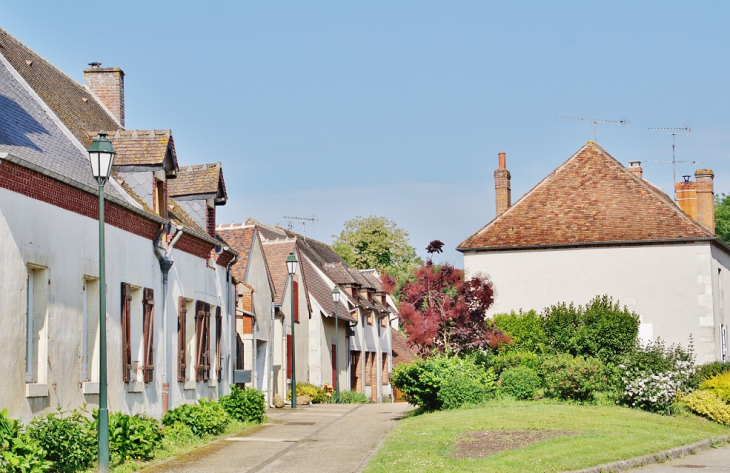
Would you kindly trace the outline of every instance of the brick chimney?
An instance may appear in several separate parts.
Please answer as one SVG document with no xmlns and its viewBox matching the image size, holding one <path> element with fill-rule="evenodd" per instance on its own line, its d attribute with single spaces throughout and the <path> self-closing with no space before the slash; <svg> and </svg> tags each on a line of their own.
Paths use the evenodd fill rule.
<svg viewBox="0 0 730 473">
<path fill-rule="evenodd" d="M 712 170 L 706 169 L 696 170 L 695 175 L 697 199 L 697 221 L 709 229 L 713 234 L 715 231 L 714 198 L 714 186 L 713 182 L 714 174 Z"/>
<path fill-rule="evenodd" d="M 640 180 L 644 179 L 643 178 L 643 170 L 641 167 L 641 162 L 639 161 L 630 161 L 629 164 L 630 165 L 628 169 L 629 172 Z"/>
<path fill-rule="evenodd" d="M 511 174 L 506 168 L 506 153 L 499 153 L 499 168 L 494 172 L 495 186 L 496 216 L 498 217 L 508 209 L 511 205 Z"/>
<path fill-rule="evenodd" d="M 675 191 L 676 201 L 680 208 L 691 218 L 697 222 L 697 194 L 696 183 L 689 180 L 690 176 L 686 175 L 683 182 L 675 183 Z"/>
<path fill-rule="evenodd" d="M 90 68 L 84 69 L 85 84 L 108 109 L 116 117 L 120 124 L 124 127 L 125 118 L 124 99 L 124 72 L 119 68 L 102 68 L 100 63 L 89 63 Z"/>
</svg>

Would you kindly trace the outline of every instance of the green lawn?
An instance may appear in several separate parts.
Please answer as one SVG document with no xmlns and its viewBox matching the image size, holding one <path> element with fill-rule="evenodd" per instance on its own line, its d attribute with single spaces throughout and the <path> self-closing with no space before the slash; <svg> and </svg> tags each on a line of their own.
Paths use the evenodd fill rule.
<svg viewBox="0 0 730 473">
<path fill-rule="evenodd" d="M 401 472 L 448 471 L 468 472 L 483 471 L 492 473 L 505 472 L 557 472 L 584 468 L 609 462 L 657 452 L 697 441 L 730 433 L 730 429 L 702 418 L 690 415 L 671 417 L 652 414 L 633 409 L 609 406 L 583 406 L 549 402 L 521 402 L 506 400 L 498 400 L 476 408 L 408 416 L 402 420 L 377 454 L 368 465 L 366 473 L 397 471 Z M 578 435 L 545 440 L 517 450 L 505 451 L 480 459 L 452 459 L 453 445 L 463 432 L 484 430 L 548 430 L 579 431 Z"/>
</svg>

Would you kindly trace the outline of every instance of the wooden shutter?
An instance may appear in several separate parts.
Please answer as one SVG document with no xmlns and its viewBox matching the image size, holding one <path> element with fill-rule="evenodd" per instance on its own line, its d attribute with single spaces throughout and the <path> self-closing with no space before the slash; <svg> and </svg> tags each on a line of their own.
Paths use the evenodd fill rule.
<svg viewBox="0 0 730 473">
<path fill-rule="evenodd" d="M 143 376 L 145 384 L 153 381 L 154 361 L 154 292 L 152 288 L 144 288 L 143 297 L 143 322 L 144 374 Z"/>
<path fill-rule="evenodd" d="M 185 297 L 179 297 L 178 322 L 178 378 L 177 376 L 179 382 L 184 382 L 186 379 L 186 361 L 187 355 L 186 351 L 187 347 L 186 343 L 187 341 L 186 333 L 187 313 L 187 302 Z"/>
<path fill-rule="evenodd" d="M 287 379 L 291 379 L 292 369 L 292 346 L 291 335 L 287 335 Z"/>
<path fill-rule="evenodd" d="M 388 354 L 383 352 L 382 357 L 382 370 L 381 374 L 382 380 L 382 384 L 385 385 L 389 384 L 388 367 Z"/>
<path fill-rule="evenodd" d="M 297 281 L 293 281 L 293 302 L 294 320 L 297 324 L 299 321 L 299 287 Z"/>
<path fill-rule="evenodd" d="M 368 386 L 372 384 L 372 356 L 375 353 L 365 352 L 365 385 Z"/>
<path fill-rule="evenodd" d="M 205 303 L 201 301 L 196 301 L 195 325 L 196 329 L 196 362 L 195 366 L 196 374 L 196 381 L 203 381 L 203 376 L 205 367 L 204 362 L 205 316 Z"/>
<path fill-rule="evenodd" d="M 123 382 L 127 383 L 130 382 L 130 372 L 132 367 L 131 346 L 130 321 L 131 303 L 132 299 L 131 292 L 131 287 L 129 283 L 121 283 L 121 319 L 122 341 L 122 366 Z"/>
<path fill-rule="evenodd" d="M 337 376 L 336 363 L 337 358 L 336 345 L 332 343 L 332 384 L 334 388 L 336 385 Z"/>
<path fill-rule="evenodd" d="M 221 346 L 222 324 L 222 318 L 221 307 L 217 305 L 216 310 L 216 349 L 217 371 L 217 375 L 216 379 L 221 381 L 222 377 L 222 355 Z"/>
<path fill-rule="evenodd" d="M 205 303 L 205 326 L 204 331 L 205 335 L 204 346 L 204 381 L 208 381 L 210 378 L 211 358 L 210 347 L 210 317 L 211 319 L 210 304 Z"/>
</svg>

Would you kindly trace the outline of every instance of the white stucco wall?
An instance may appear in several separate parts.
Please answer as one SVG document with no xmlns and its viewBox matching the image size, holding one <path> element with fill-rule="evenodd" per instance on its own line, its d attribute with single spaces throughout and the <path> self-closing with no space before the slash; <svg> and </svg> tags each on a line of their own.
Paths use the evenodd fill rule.
<svg viewBox="0 0 730 473">
<path fill-rule="evenodd" d="M 490 309 L 489 314 L 521 310 L 541 309 L 558 302 L 572 302 L 584 305 L 597 295 L 607 294 L 641 316 L 643 334 L 661 338 L 670 343 L 680 343 L 686 346 L 691 333 L 694 339 L 698 363 L 714 360 L 718 355 L 718 343 L 715 336 L 719 315 L 717 311 L 717 268 L 728 270 L 730 259 L 725 256 L 719 261 L 709 242 L 697 244 L 536 250 L 502 252 L 464 253 L 464 264 L 467 277 L 478 273 L 489 274 L 496 290 L 495 305 Z M 725 286 L 730 281 L 729 277 L 724 279 Z"/>
</svg>

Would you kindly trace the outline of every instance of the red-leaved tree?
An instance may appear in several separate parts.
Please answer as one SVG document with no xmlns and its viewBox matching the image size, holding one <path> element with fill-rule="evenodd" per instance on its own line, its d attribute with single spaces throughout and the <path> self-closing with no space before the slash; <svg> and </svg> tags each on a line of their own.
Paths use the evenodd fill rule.
<svg viewBox="0 0 730 473">
<path fill-rule="evenodd" d="M 405 283 L 401 290 L 399 309 L 401 321 L 410 341 L 418 350 L 421 356 L 426 356 L 434 352 L 456 355 L 463 351 L 482 350 L 489 347 L 497 348 L 500 343 L 511 343 L 509 337 L 487 321 L 486 312 L 494 301 L 494 290 L 491 281 L 485 276 L 477 275 L 465 282 L 463 271 L 455 268 L 449 264 L 435 265 L 430 260 L 414 272 L 413 279 Z"/>
</svg>

